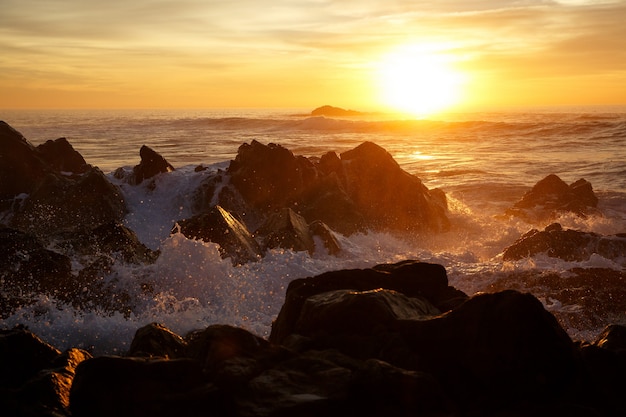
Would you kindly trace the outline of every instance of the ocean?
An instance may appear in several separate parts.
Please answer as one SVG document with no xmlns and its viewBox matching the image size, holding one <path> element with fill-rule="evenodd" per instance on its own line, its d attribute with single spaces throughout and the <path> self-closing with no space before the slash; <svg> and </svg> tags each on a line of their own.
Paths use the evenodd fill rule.
<svg viewBox="0 0 626 417">
<path fill-rule="evenodd" d="M 284 299 L 285 289 L 291 280 L 337 269 L 369 267 L 381 263 L 413 259 L 444 264 L 451 284 L 470 295 L 487 290 L 497 278 L 515 271 L 564 272 L 576 268 L 606 268 L 624 272 L 626 255 L 616 260 L 594 256 L 583 262 L 569 262 L 541 255 L 513 262 L 502 260 L 502 251 L 531 228 L 543 229 L 555 219 L 541 223 L 503 216 L 504 212 L 545 176 L 555 173 L 569 185 L 582 177 L 591 183 L 598 198 L 600 214 L 583 218 L 568 214 L 556 219 L 563 227 L 607 235 L 626 232 L 626 107 L 531 109 L 443 115 L 432 119 L 414 119 L 382 114 L 367 114 L 342 118 L 310 116 L 310 109 L 106 110 L 0 110 L 0 120 L 4 120 L 35 145 L 64 136 L 88 163 L 98 167 L 120 186 L 130 209 L 124 223 L 136 232 L 142 243 L 162 252 L 156 264 L 145 266 L 117 266 L 113 272 L 119 285 L 131 285 L 147 275 L 157 284 L 152 296 L 128 316 L 97 311 L 79 311 L 44 296 L 1 322 L 2 328 L 22 324 L 57 347 L 83 347 L 98 353 L 121 353 L 127 349 L 137 328 L 158 321 L 180 334 L 216 323 L 240 326 L 266 338 Z M 259 262 L 237 266 L 221 258 L 216 245 L 169 234 L 176 221 L 191 215 L 190 198 L 195 187 L 210 173 L 227 167 L 240 145 L 255 139 L 262 143 L 279 143 L 297 155 L 320 156 L 328 151 L 343 152 L 369 140 L 385 148 L 404 170 L 419 177 L 428 188 L 440 188 L 447 194 L 452 228 L 447 232 L 432 236 L 418 236 L 373 232 L 348 236 L 337 235 L 344 250 L 340 256 L 275 249 Z M 144 143 L 165 157 L 177 170 L 159 177 L 154 188 L 124 184 L 112 175 L 117 168 L 139 164 L 139 149 Z M 533 288 L 533 292 L 558 318 L 585 308 L 573 302 L 564 303 L 549 289 Z M 603 322 L 585 326 L 562 322 L 572 338 L 591 340 L 601 331 Z M 626 306 L 611 321 L 626 324 Z M 208 170 L 194 170 L 200 164 Z"/>
</svg>

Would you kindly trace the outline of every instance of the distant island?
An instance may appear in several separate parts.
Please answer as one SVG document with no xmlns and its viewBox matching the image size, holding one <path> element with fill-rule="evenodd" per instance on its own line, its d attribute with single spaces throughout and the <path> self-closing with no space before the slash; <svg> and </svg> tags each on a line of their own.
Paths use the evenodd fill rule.
<svg viewBox="0 0 626 417">
<path fill-rule="evenodd" d="M 311 115 L 316 116 L 357 116 L 364 115 L 365 113 L 353 110 L 348 110 L 338 107 L 328 105 L 324 105 L 315 109 L 311 113 Z"/>
</svg>

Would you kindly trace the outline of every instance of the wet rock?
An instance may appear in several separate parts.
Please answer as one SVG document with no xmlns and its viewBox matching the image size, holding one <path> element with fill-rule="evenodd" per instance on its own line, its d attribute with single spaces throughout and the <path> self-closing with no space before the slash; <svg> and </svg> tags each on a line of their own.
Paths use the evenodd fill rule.
<svg viewBox="0 0 626 417">
<path fill-rule="evenodd" d="M 598 199 L 593 191 L 592 185 L 587 181 L 582 178 L 568 186 L 561 178 L 554 174 L 551 174 L 546 177 L 535 184 L 532 189 L 525 194 L 512 208 L 507 211 L 508 214 L 531 219 L 540 218 L 555 218 L 559 213 L 566 212 L 570 212 L 580 216 L 585 216 L 589 214 L 597 213 L 597 209 Z"/>
<path fill-rule="evenodd" d="M 76 366 L 82 361 L 91 357 L 90 353 L 77 349 L 70 349 L 62 354 L 55 348 L 46 343 L 30 332 L 21 328 L 0 331 L 0 408 L 4 415 L 34 416 L 64 416 L 68 414 L 70 388 L 72 384 Z"/>
<path fill-rule="evenodd" d="M 42 293 L 50 295 L 74 290 L 71 261 L 66 255 L 45 248 L 42 242 L 34 236 L 14 229 L 0 227 L 0 278 L 0 317 L 5 317 L 21 306 L 30 304 Z"/>
<path fill-rule="evenodd" d="M 407 297 L 424 298 L 442 312 L 458 305 L 467 299 L 467 295 L 449 286 L 446 271 L 441 265 L 431 264 L 414 261 L 406 261 L 395 264 L 380 265 L 371 269 L 362 269 L 331 271 L 314 277 L 299 279 L 290 282 L 285 295 L 285 301 L 273 325 L 269 340 L 275 343 L 282 343 L 286 337 L 293 333 L 304 304 L 309 297 L 331 291 L 339 290 L 368 291 L 381 288 L 396 291 L 403 294 Z"/>
<path fill-rule="evenodd" d="M 306 219 L 307 223 L 319 220 L 340 233 L 350 234 L 370 229 L 400 231 L 444 231 L 450 226 L 446 214 L 446 203 L 440 192 L 430 192 L 418 178 L 402 170 L 389 153 L 377 145 L 367 142 L 350 151 L 342 153 L 340 159 L 335 153 L 328 153 L 317 160 L 295 155 L 284 147 L 274 144 L 264 145 L 256 141 L 240 146 L 237 156 L 227 170 L 232 186 L 245 202 L 247 207 L 264 218 L 283 208 L 289 208 Z M 222 194 L 228 187 L 220 189 L 219 204 L 226 205 Z M 243 212 L 239 216 L 257 217 Z"/>
<path fill-rule="evenodd" d="M 186 352 L 187 344 L 182 337 L 174 333 L 164 326 L 158 323 L 152 323 L 137 330 L 126 356 L 141 357 L 149 357 L 180 358 L 185 356 Z"/>
<path fill-rule="evenodd" d="M 140 163 L 133 168 L 132 176 L 130 180 L 130 184 L 141 184 L 144 180 L 152 178 L 161 173 L 173 172 L 175 169 L 164 157 L 146 145 L 143 145 L 140 149 L 140 155 L 141 159 Z"/>
<path fill-rule="evenodd" d="M 626 326 L 614 324 L 606 327 L 596 339 L 593 344 L 601 348 L 617 352 L 622 352 L 626 355 Z"/>
<path fill-rule="evenodd" d="M 534 229 L 528 232 L 506 249 L 503 253 L 503 260 L 516 260 L 541 254 L 569 261 L 581 261 L 590 259 L 592 255 L 596 254 L 608 259 L 620 259 L 626 252 L 626 236 L 619 235 L 609 236 L 603 236 L 595 233 L 578 231 L 569 229 L 565 230 L 557 223 L 547 226 L 542 232 Z"/>
<path fill-rule="evenodd" d="M 390 154 L 381 147 L 371 142 L 365 142 L 354 149 L 341 154 L 341 158 L 347 183 L 347 193 L 365 217 L 367 224 L 378 230 L 415 231 L 439 231 L 446 230 L 449 226 L 449 221 L 446 216 L 446 207 L 442 206 L 440 196 L 433 197 L 420 179 L 402 170 Z"/>
<path fill-rule="evenodd" d="M 189 238 L 196 239 L 200 239 L 204 241 L 217 243 L 220 247 L 220 252 L 223 258 L 230 258 L 235 265 L 257 260 L 263 256 L 263 252 L 258 244 L 246 227 L 231 214 L 220 206 L 216 206 L 207 212 L 184 220 L 179 221 L 177 226 L 172 231 L 172 233 L 180 232 Z"/>
<path fill-rule="evenodd" d="M 289 249 L 296 251 L 307 251 L 312 255 L 315 251 L 315 243 L 311 232 L 305 219 L 297 214 L 289 208 L 283 208 L 269 217 L 265 222 L 255 233 L 256 236 L 261 236 L 263 240 L 263 244 L 266 249 L 280 248 Z"/>
<path fill-rule="evenodd" d="M 320 221 L 315 221 L 308 225 L 310 230 L 314 237 L 318 237 L 321 239 L 322 243 L 328 254 L 333 255 L 339 255 L 342 251 L 341 245 L 336 237 L 330 228 L 324 223 Z"/>
<path fill-rule="evenodd" d="M 109 221 L 120 221 L 126 213 L 125 202 L 119 190 L 111 184 L 99 169 L 86 164 L 81 155 L 63 138 L 34 147 L 19 133 L 4 122 L 0 122 L 0 200 L 5 200 L 0 209 L 11 209 L 6 221 L 6 225 L 43 237 L 60 230 L 72 230 L 83 227 L 94 227 Z"/>
</svg>

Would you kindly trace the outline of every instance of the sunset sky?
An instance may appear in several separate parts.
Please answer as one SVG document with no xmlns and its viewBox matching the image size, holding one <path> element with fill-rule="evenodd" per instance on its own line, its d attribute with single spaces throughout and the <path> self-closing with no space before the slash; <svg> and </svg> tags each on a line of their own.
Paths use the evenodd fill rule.
<svg viewBox="0 0 626 417">
<path fill-rule="evenodd" d="M 389 105 L 382 68 L 406 65 L 400 56 L 426 51 L 420 62 L 441 60 L 456 77 L 453 104 L 466 109 L 495 106 L 626 104 L 626 1 L 569 0 L 565 1 L 531 0 L 468 1 L 334 0 L 3 0 L 0 15 L 0 108 L 304 107 L 309 109 L 325 103 L 353 109 L 379 109 Z M 450 81 L 411 68 L 415 78 L 426 79 L 433 91 L 421 94 L 418 86 L 410 95 L 439 95 Z"/>
</svg>

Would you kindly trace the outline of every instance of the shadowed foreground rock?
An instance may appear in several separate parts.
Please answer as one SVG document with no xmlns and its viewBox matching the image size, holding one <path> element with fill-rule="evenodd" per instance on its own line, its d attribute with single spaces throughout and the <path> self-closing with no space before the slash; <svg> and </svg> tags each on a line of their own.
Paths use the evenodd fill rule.
<svg viewBox="0 0 626 417">
<path fill-rule="evenodd" d="M 240 328 L 216 324 L 181 337 L 155 322 L 138 330 L 127 355 L 90 358 L 87 353 L 74 349 L 62 354 L 22 328 L 0 332 L 0 408 L 4 415 L 93 417 L 231 416 L 425 416 L 429 417 L 554 415 L 619 417 L 626 412 L 623 395 L 626 385 L 626 328 L 612 325 L 594 342 L 574 343 L 534 296 L 510 290 L 468 298 L 447 285 L 442 266 L 409 261 L 362 270 L 337 271 L 297 281 L 287 291 L 287 297 L 269 341 Z"/>
</svg>

